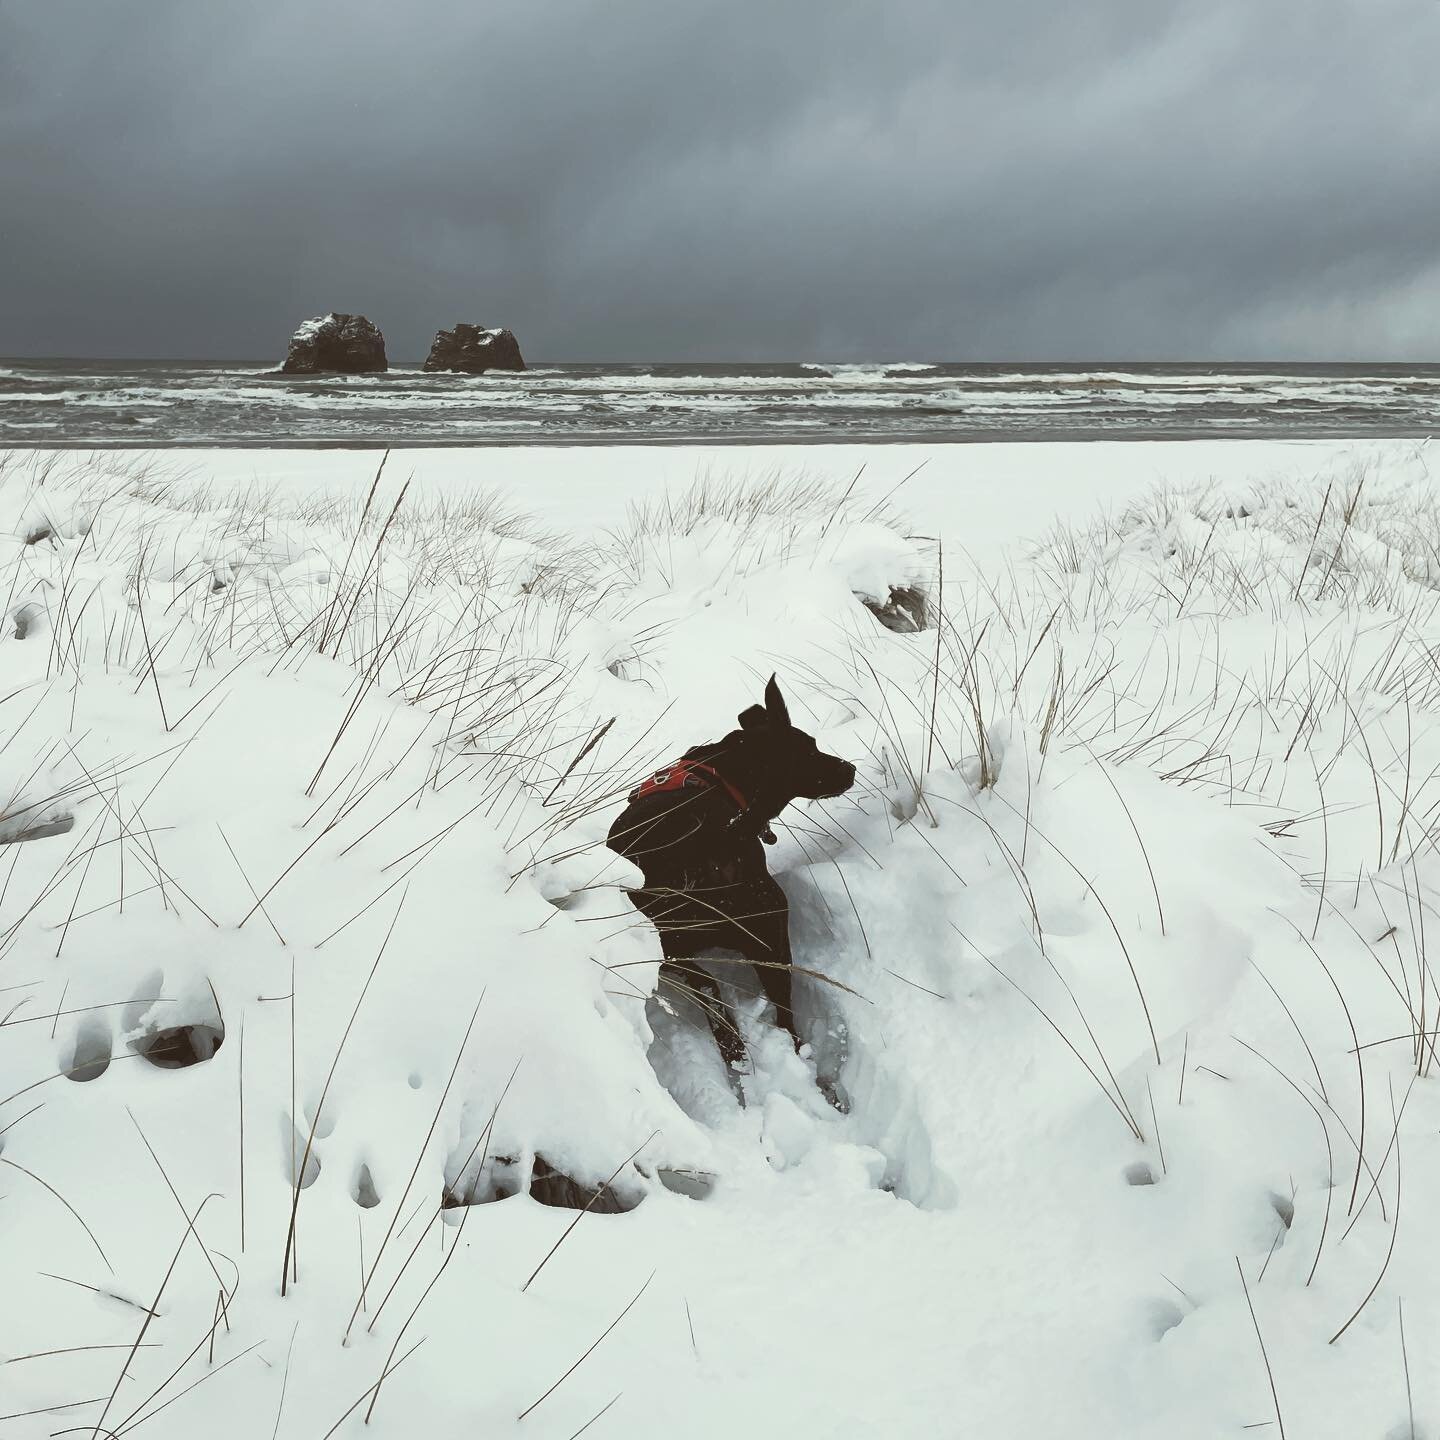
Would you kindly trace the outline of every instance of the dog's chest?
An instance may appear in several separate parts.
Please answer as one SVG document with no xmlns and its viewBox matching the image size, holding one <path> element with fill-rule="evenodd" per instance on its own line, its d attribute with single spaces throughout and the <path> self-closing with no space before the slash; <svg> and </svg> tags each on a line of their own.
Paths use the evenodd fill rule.
<svg viewBox="0 0 1440 1440">
<path fill-rule="evenodd" d="M 716 843 L 709 849 L 702 847 L 693 859 L 693 880 L 695 886 L 711 885 L 728 886 L 743 884 L 768 873 L 763 850 L 759 842 L 748 838 L 737 841 L 733 833 L 717 832 Z"/>
</svg>

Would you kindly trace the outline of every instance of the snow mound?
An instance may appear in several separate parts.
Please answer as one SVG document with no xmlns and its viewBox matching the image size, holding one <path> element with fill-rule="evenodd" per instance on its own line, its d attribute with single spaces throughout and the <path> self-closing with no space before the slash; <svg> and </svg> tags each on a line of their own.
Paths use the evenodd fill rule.
<svg viewBox="0 0 1440 1440">
<path fill-rule="evenodd" d="M 487 496 L 419 499 L 384 461 L 366 493 L 230 490 L 106 457 L 0 461 L 7 624 L 0 636 L 0 1399 L 3 1433 L 292 1434 L 574 1434 L 590 1423 L 826 1434 L 978 1434 L 1207 1437 L 1271 1425 L 1297 1435 L 1409 1434 L 1440 1422 L 1425 1355 L 1440 1327 L 1426 1214 L 1440 1189 L 1430 929 L 1435 928 L 1439 517 L 1421 449 L 1409 460 L 1221 491 L 1158 491 L 1013 554 L 963 557 L 964 514 L 926 516 L 922 536 L 871 496 L 798 473 L 706 478 L 604 534 L 551 535 Z M 860 768 L 854 791 L 786 812 L 770 862 L 790 898 L 800 1055 L 737 967 L 720 967 L 748 1046 L 745 1066 L 727 1073 L 695 1010 L 658 985 L 659 944 L 622 893 L 636 873 L 600 843 L 635 777 L 729 726 L 777 670 L 796 721 Z M 866 611 L 901 586 L 925 593 L 930 629 L 895 634 Z"/>
</svg>

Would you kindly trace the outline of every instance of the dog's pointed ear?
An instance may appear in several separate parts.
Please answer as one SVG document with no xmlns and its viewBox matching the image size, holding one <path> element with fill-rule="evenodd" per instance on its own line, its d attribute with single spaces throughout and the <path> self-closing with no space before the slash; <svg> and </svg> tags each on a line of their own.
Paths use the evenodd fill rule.
<svg viewBox="0 0 1440 1440">
<path fill-rule="evenodd" d="M 769 728 L 770 722 L 767 712 L 764 708 L 758 705 L 752 705 L 737 716 L 743 729 L 747 731 L 761 730 Z"/>
<path fill-rule="evenodd" d="M 764 694 L 766 712 L 772 725 L 778 728 L 789 728 L 791 723 L 786 704 L 779 689 L 776 677 L 773 673 L 766 686 Z"/>
</svg>

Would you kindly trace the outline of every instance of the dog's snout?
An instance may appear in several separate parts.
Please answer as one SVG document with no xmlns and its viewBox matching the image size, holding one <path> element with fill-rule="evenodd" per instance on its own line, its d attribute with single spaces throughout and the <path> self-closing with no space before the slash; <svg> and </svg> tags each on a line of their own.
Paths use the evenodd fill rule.
<svg viewBox="0 0 1440 1440">
<path fill-rule="evenodd" d="M 826 757 L 826 763 L 813 798 L 832 798 L 848 791 L 855 782 L 856 772 L 854 765 L 837 757 Z"/>
</svg>

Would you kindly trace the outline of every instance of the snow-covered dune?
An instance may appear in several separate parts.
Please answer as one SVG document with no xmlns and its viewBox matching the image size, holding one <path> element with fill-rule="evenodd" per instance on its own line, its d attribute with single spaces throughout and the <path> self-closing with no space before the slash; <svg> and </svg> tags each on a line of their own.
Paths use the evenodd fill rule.
<svg viewBox="0 0 1440 1440">
<path fill-rule="evenodd" d="M 1424 445 L 1232 447 L 1224 467 L 1191 448 L 1067 472 L 958 446 L 903 484 L 922 454 L 783 455 L 696 475 L 660 453 L 571 452 L 564 484 L 528 459 L 449 452 L 443 476 L 395 456 L 0 455 L 0 1435 L 184 1436 L 755 1434 L 1018 1437 L 1425 1436 L 1439 1427 L 1440 1259 L 1428 1229 L 1440 1191 L 1434 970 L 1440 756 L 1440 522 Z M 658 942 L 623 894 L 636 873 L 601 842 L 629 787 L 683 748 L 727 730 L 776 671 L 797 722 L 860 768 L 853 792 L 788 811 L 770 861 L 790 896 L 803 1053 L 795 1055 L 736 976 L 750 1067 L 729 1077 L 689 1003 L 658 980 Z M 872 613 L 900 586 L 926 596 L 926 629 L 895 634 Z"/>
</svg>

